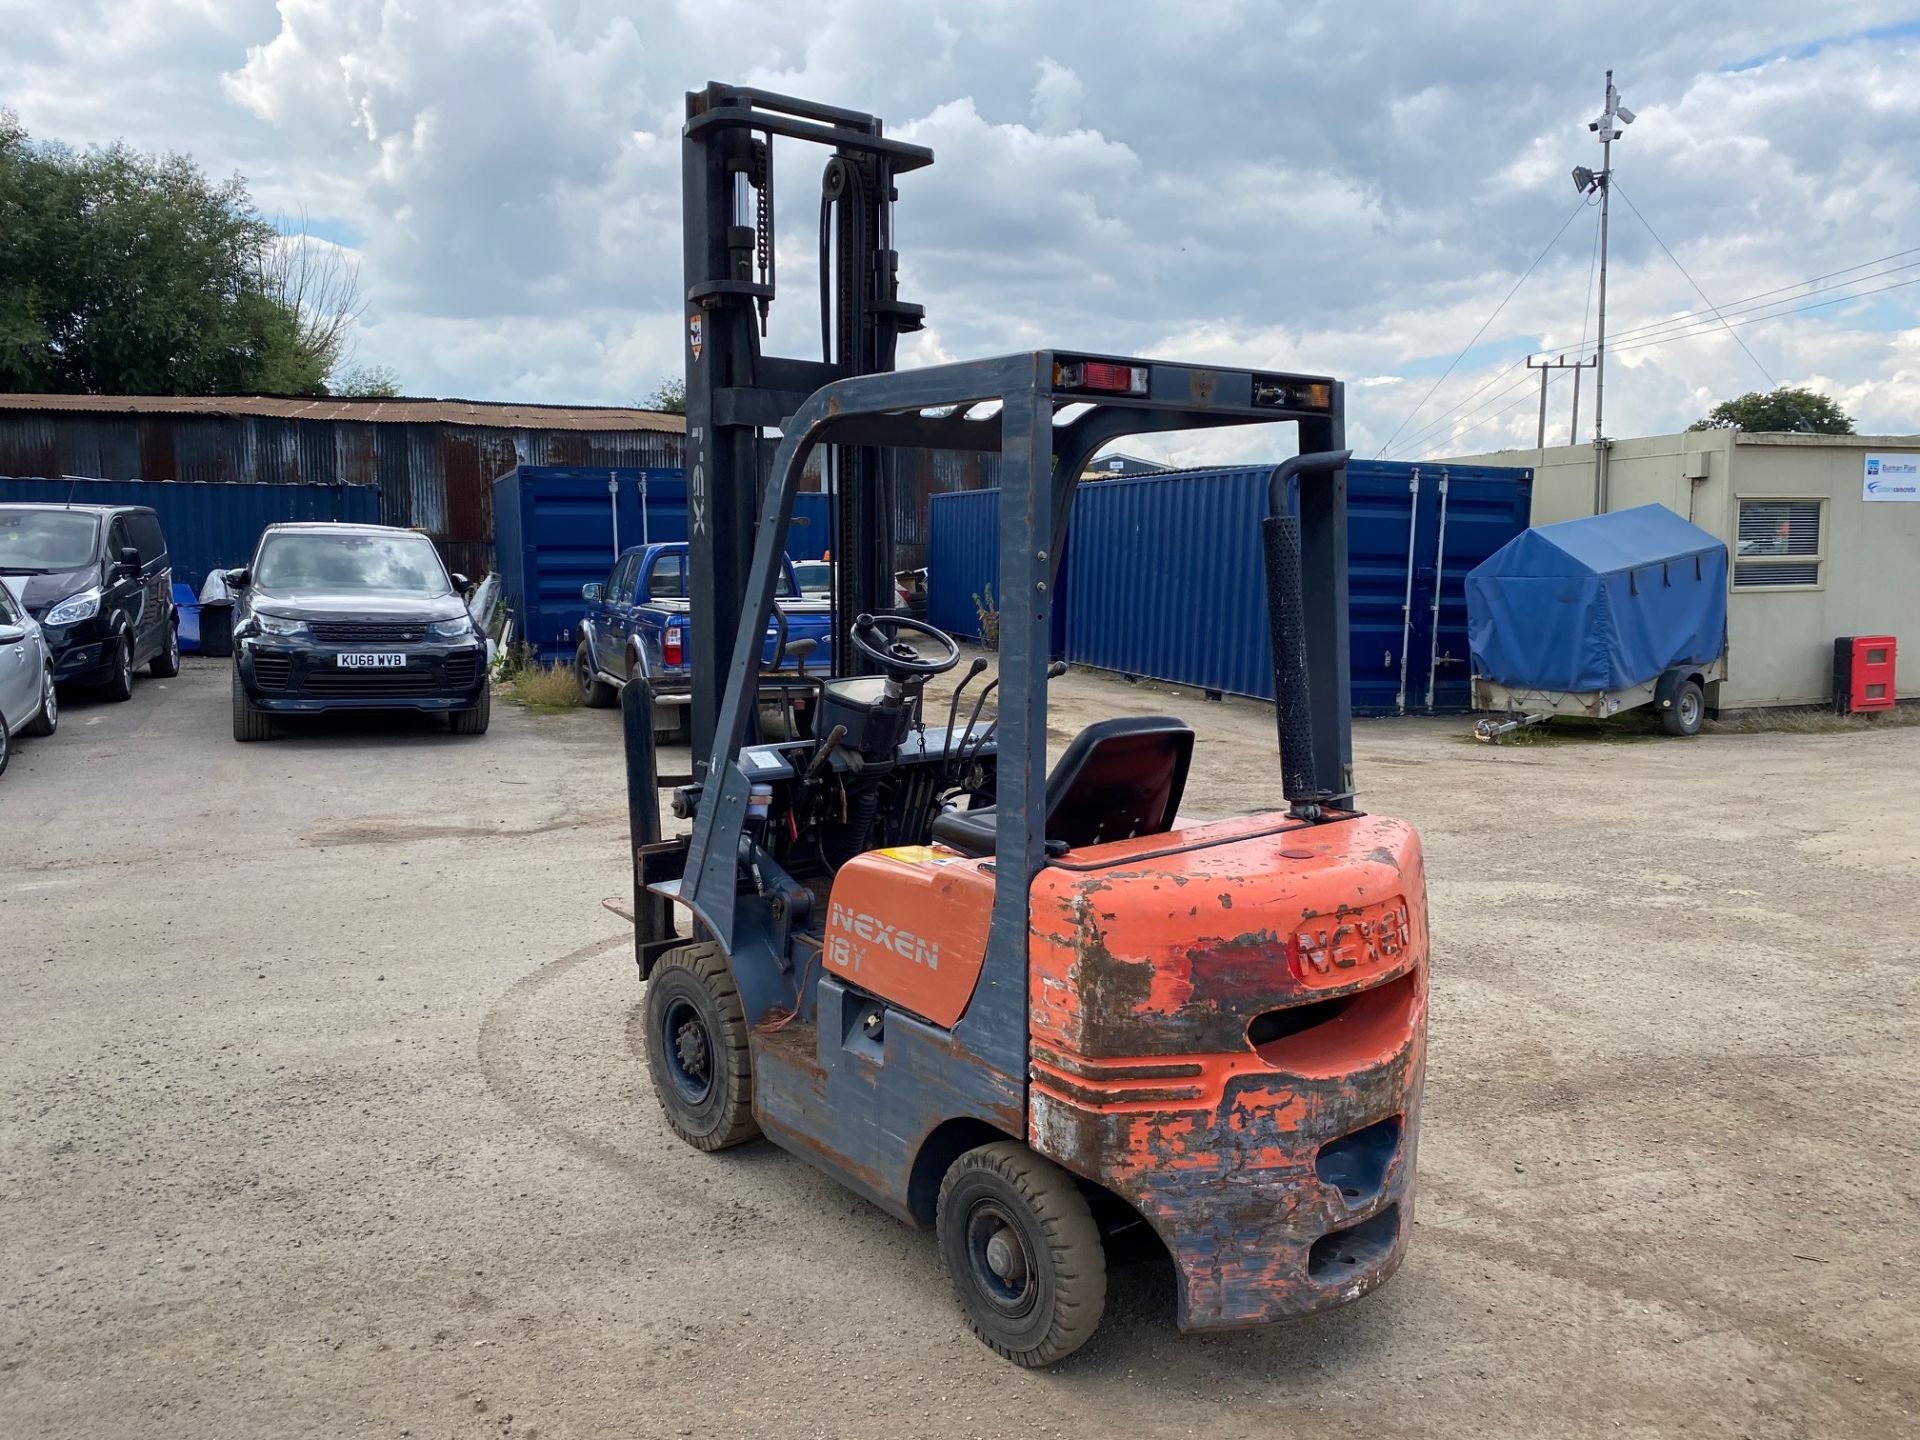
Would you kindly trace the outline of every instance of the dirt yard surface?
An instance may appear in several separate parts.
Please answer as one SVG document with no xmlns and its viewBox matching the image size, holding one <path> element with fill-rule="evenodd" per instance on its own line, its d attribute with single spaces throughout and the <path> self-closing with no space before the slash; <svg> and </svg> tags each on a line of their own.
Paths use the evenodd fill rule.
<svg viewBox="0 0 1920 1440">
<path fill-rule="evenodd" d="M 1427 843 L 1433 923 L 1432 1033 L 1415 1236 L 1405 1269 L 1381 1293 L 1309 1322 L 1227 1337 L 1183 1338 L 1172 1328 L 1170 1277 L 1150 1264 L 1117 1271 L 1103 1330 L 1056 1372 L 1016 1371 L 968 1335 L 937 1268 L 934 1246 L 766 1144 L 708 1157 L 671 1139 L 647 1086 L 627 928 L 601 905 L 627 886 L 617 713 L 496 711 L 491 735 L 465 739 L 416 722 L 310 726 L 264 746 L 229 739 L 224 665 L 193 661 L 176 682 L 141 681 L 131 704 L 71 702 L 56 739 L 24 742 L 0 788 L 0 1434 L 7 1437 L 550 1436 L 1613 1436 L 1888 1437 L 1920 1434 L 1920 1064 L 1920 731 L 1479 746 L 1459 720 L 1361 724 L 1355 740 L 1363 803 L 1414 821 Z M 1102 714 L 1179 712 L 1202 732 L 1186 813 L 1219 816 L 1277 802 L 1270 711 L 1077 674 L 1055 683 L 1055 742 Z"/>
</svg>

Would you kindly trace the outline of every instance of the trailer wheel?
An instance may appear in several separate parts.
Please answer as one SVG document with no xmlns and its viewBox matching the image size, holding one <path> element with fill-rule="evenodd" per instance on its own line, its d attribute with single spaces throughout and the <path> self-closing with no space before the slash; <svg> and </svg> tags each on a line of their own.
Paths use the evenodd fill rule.
<svg viewBox="0 0 1920 1440">
<path fill-rule="evenodd" d="M 1677 736 L 1692 736 L 1699 732 L 1704 716 L 1704 693 L 1699 683 L 1690 679 L 1683 683 L 1675 693 L 1671 705 L 1661 711 L 1662 724 L 1669 734 Z"/>
<path fill-rule="evenodd" d="M 647 1059 L 653 1086 L 670 1127 L 686 1142 L 704 1151 L 724 1150 L 760 1135 L 752 1114 L 753 1077 L 748 1028 L 741 1000 L 720 946 L 706 941 L 678 947 L 661 956 L 648 979 L 645 999 Z"/>
<path fill-rule="evenodd" d="M 1097 1329 L 1106 1297 L 1106 1263 L 1098 1229 L 1086 1199 L 1068 1173 L 1016 1142 L 1002 1140 L 964 1153 L 944 1176 L 938 1198 L 936 1229 L 943 1266 L 977 1337 L 1004 1357 L 1029 1368 L 1048 1365 L 1077 1350 Z"/>
</svg>

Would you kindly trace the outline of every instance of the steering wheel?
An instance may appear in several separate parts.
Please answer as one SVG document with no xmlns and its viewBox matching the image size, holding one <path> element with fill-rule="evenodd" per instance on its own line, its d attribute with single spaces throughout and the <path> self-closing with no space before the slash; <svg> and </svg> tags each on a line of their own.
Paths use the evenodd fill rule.
<svg viewBox="0 0 1920 1440">
<path fill-rule="evenodd" d="M 850 637 L 855 648 L 881 668 L 884 674 L 901 679 L 942 674 L 954 668 L 960 658 L 960 650 L 953 638 L 930 624 L 910 617 L 893 615 L 879 616 L 862 613 L 856 616 Z M 902 631 L 924 634 L 945 647 L 944 655 L 931 659 L 923 657 L 911 646 L 899 638 Z"/>
</svg>

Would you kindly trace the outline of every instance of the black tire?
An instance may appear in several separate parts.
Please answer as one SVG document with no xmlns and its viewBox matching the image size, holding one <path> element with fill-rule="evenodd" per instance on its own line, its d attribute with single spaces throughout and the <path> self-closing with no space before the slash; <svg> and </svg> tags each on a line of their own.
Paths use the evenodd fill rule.
<svg viewBox="0 0 1920 1440">
<path fill-rule="evenodd" d="M 248 698 L 236 663 L 233 670 L 231 684 L 233 739 L 242 742 L 270 740 L 273 733 L 273 724 L 271 715 L 253 705 Z"/>
<path fill-rule="evenodd" d="M 58 698 L 52 670 L 50 666 L 44 673 L 40 711 L 24 728 L 23 733 L 33 736 L 52 736 L 56 732 L 58 720 Z"/>
<path fill-rule="evenodd" d="M 483 689 L 478 704 L 473 708 L 449 713 L 450 729 L 454 734 L 469 735 L 484 735 L 487 731 L 490 719 L 490 689 Z"/>
<path fill-rule="evenodd" d="M 121 631 L 115 644 L 112 670 L 103 690 L 108 699 L 118 702 L 124 702 L 131 699 L 133 692 L 133 637 L 129 631 Z"/>
<path fill-rule="evenodd" d="M 153 658 L 149 665 L 149 674 L 155 678 L 172 678 L 178 676 L 182 667 L 177 615 L 168 627 L 167 640 L 160 653 Z"/>
<path fill-rule="evenodd" d="M 753 1077 L 749 1035 L 741 1000 L 720 946 L 705 941 L 679 947 L 661 956 L 646 985 L 646 1049 L 653 1086 L 670 1128 L 690 1145 L 710 1153 L 756 1139 L 760 1132 L 752 1114 Z"/>
<path fill-rule="evenodd" d="M 589 708 L 609 708 L 616 702 L 615 688 L 598 679 L 589 643 L 583 637 L 577 649 L 575 660 L 575 674 L 583 704 Z"/>
<path fill-rule="evenodd" d="M 4 715 L 0 713 L 0 775 L 3 775 L 11 760 L 12 745 L 8 730 L 8 723 Z"/>
<path fill-rule="evenodd" d="M 935 1227 L 943 1266 L 977 1337 L 1005 1358 L 1029 1368 L 1049 1365 L 1078 1349 L 1097 1329 L 1106 1297 L 1106 1260 L 1099 1233 L 1086 1198 L 1068 1173 L 1016 1142 L 1002 1140 L 962 1154 L 945 1175 L 939 1194 Z"/>
<path fill-rule="evenodd" d="M 1683 683 L 1675 693 L 1671 705 L 1661 710 L 1662 725 L 1671 736 L 1692 736 L 1699 732 L 1705 713 L 1703 689 L 1699 683 L 1689 679 Z"/>
</svg>

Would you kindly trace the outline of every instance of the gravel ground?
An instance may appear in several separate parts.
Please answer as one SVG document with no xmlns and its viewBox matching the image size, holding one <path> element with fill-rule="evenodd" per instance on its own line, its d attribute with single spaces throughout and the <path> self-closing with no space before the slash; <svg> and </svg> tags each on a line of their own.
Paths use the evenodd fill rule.
<svg viewBox="0 0 1920 1440">
<path fill-rule="evenodd" d="M 1355 739 L 1364 803 L 1415 821 L 1427 842 L 1435 945 L 1431 1049 L 1416 1236 L 1404 1271 L 1376 1297 L 1287 1328 L 1192 1340 L 1172 1330 L 1170 1278 L 1150 1264 L 1117 1272 L 1106 1324 L 1085 1352 L 1050 1374 L 1015 1371 L 967 1335 L 937 1270 L 933 1245 L 767 1145 L 706 1157 L 670 1139 L 635 1051 L 640 1000 L 622 923 L 600 904 L 626 885 L 617 714 L 496 712 L 489 737 L 460 738 L 412 721 L 314 725 L 266 746 L 229 740 L 224 665 L 191 661 L 178 681 L 141 681 L 130 705 L 72 701 L 55 740 L 24 742 L 0 787 L 0 976 L 8 1006 L 0 1072 L 0 1436 L 1022 1436 L 1913 1435 L 1920 1396 L 1915 962 L 1920 922 L 1920 731 L 1474 746 L 1460 721 L 1362 724 Z M 1056 684 L 1056 741 L 1098 714 L 1176 710 L 1202 731 L 1188 813 L 1228 814 L 1274 801 L 1270 711 L 1076 674 Z"/>
</svg>

